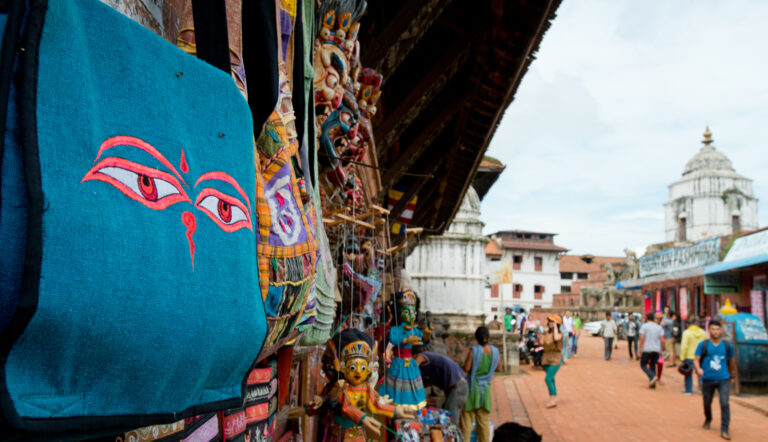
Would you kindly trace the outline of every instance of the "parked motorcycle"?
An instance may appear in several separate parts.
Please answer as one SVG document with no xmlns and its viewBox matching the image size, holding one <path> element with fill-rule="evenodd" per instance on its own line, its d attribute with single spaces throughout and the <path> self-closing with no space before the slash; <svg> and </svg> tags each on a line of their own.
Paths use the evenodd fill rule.
<svg viewBox="0 0 768 442">
<path fill-rule="evenodd" d="M 529 355 L 529 359 L 533 362 L 534 367 L 539 367 L 542 365 L 543 347 L 543 343 L 540 338 L 541 334 L 535 329 L 528 329 L 525 334 L 525 341 L 527 349 Z"/>
<path fill-rule="evenodd" d="M 531 363 L 531 357 L 525 338 L 519 342 L 518 346 L 519 352 L 519 364 L 527 364 Z"/>
</svg>

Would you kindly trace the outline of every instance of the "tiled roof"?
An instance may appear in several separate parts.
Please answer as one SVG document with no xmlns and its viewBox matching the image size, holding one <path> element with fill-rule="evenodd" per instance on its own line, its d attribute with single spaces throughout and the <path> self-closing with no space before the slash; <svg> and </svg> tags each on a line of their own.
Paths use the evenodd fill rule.
<svg viewBox="0 0 768 442">
<path fill-rule="evenodd" d="M 526 230 L 503 230 L 495 233 L 495 235 L 499 235 L 507 233 L 507 234 L 511 233 L 515 233 L 538 235 L 553 235 L 551 236 L 558 235 L 554 233 L 542 232 Z"/>
<path fill-rule="evenodd" d="M 479 167 L 481 168 L 496 169 L 502 170 L 506 167 L 503 164 L 499 163 L 492 162 L 485 159 L 484 158 L 481 162 Z"/>
<path fill-rule="evenodd" d="M 503 251 L 501 249 L 495 241 L 492 240 L 487 243 L 485 250 L 486 255 L 493 256 L 501 256 L 503 255 Z"/>
<path fill-rule="evenodd" d="M 502 247 L 505 249 L 538 250 L 544 251 L 565 252 L 569 249 L 567 249 L 550 243 L 540 242 L 534 242 L 512 241 L 502 241 Z"/>
<path fill-rule="evenodd" d="M 619 270 L 621 264 L 627 259 L 623 257 L 599 257 L 587 255 L 577 256 L 579 255 L 563 255 L 560 259 L 560 272 L 585 273 L 605 273 L 603 266 L 607 263 L 613 264 L 615 269 Z M 585 256 L 588 256 L 592 258 L 592 262 L 588 263 L 581 259 Z"/>
</svg>

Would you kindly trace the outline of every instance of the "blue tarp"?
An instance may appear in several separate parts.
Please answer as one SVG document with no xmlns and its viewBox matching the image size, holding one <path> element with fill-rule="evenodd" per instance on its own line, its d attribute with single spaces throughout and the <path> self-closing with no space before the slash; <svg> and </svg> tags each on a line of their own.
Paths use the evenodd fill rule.
<svg viewBox="0 0 768 442">
<path fill-rule="evenodd" d="M 704 271 L 704 275 L 718 273 L 734 269 L 741 268 L 763 263 L 768 261 L 768 252 L 730 261 L 725 261 L 710 265 Z"/>
</svg>

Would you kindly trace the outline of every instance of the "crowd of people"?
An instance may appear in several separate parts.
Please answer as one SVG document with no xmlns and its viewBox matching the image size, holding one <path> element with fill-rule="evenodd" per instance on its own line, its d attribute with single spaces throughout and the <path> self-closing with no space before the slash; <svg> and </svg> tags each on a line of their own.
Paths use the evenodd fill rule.
<svg viewBox="0 0 768 442">
<path fill-rule="evenodd" d="M 712 421 L 712 403 L 717 390 L 721 411 L 721 437 L 730 441 L 730 413 L 729 402 L 731 383 L 734 373 L 734 346 L 723 338 L 723 325 L 716 319 L 708 320 L 705 331 L 699 318 L 690 315 L 683 323 L 685 327 L 681 332 L 676 313 L 668 308 L 664 312 L 648 313 L 643 317 L 630 314 L 623 317 L 615 312 L 607 312 L 600 326 L 600 333 L 604 341 L 604 360 L 610 361 L 621 337 L 626 338 L 629 360 L 639 361 L 640 367 L 648 379 L 648 387 L 653 390 L 661 382 L 664 365 L 675 367 L 684 377 L 684 395 L 692 395 L 694 391 L 694 376 L 698 379 L 698 389 L 702 394 L 705 419 L 703 429 L 709 429 Z M 489 343 L 490 330 L 503 330 L 524 334 L 528 320 L 526 312 L 506 310 L 503 323 L 496 315 L 486 326 L 478 328 L 475 334 L 476 345 L 471 348 L 462 366 L 445 356 L 428 352 L 421 352 L 414 357 L 425 381 L 441 389 L 445 394 L 444 408 L 449 410 L 467 441 L 474 427 L 478 442 L 491 441 L 491 432 L 489 420 L 492 404 L 490 384 L 494 374 L 501 367 L 499 350 Z M 578 342 L 582 327 L 582 321 L 578 314 L 567 311 L 563 316 L 553 315 L 546 316 L 546 326 L 540 329 L 538 321 L 533 322 L 539 329 L 539 338 L 543 347 L 542 363 L 549 400 L 544 406 L 551 409 L 557 406 L 556 374 L 569 358 L 578 357 Z M 498 430 L 509 431 L 510 427 L 501 426 Z"/>
<path fill-rule="evenodd" d="M 692 395 L 694 374 L 698 379 L 699 390 L 702 394 L 705 419 L 703 429 L 709 429 L 712 419 L 711 405 L 714 397 L 714 391 L 718 392 L 721 411 L 721 438 L 730 440 L 729 424 L 730 420 L 730 409 L 729 405 L 730 387 L 734 374 L 734 352 L 732 344 L 723 339 L 723 326 L 718 319 L 708 320 L 707 331 L 703 329 L 700 319 L 694 316 L 687 317 L 685 321 L 685 330 L 680 334 L 676 312 L 666 308 L 663 312 L 647 313 L 641 326 L 633 315 L 617 320 L 613 314 L 608 312 L 600 327 L 605 347 L 605 360 L 610 361 L 613 349 L 617 348 L 615 341 L 618 335 L 619 321 L 626 337 L 629 356 L 630 360 L 639 360 L 641 369 L 648 378 L 649 389 L 655 389 L 657 385 L 662 383 L 662 376 L 665 360 L 669 367 L 679 367 L 678 371 L 684 376 L 684 395 Z M 679 352 L 677 344 L 679 339 Z"/>
</svg>

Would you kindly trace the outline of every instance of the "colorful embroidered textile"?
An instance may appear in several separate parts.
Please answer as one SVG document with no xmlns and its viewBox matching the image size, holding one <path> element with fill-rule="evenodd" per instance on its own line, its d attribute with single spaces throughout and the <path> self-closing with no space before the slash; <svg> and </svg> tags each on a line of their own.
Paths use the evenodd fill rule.
<svg viewBox="0 0 768 442">
<path fill-rule="evenodd" d="M 210 413 L 210 414 L 194 416 L 168 424 L 163 424 L 144 427 L 135 430 L 129 431 L 113 437 L 94 440 L 93 442 L 126 442 L 130 441 L 137 442 L 189 442 L 193 441 L 198 442 L 210 442 L 220 440 L 219 435 L 219 420 L 216 413 Z"/>
<path fill-rule="evenodd" d="M 336 281 L 336 271 L 330 251 L 327 237 L 321 221 L 318 217 L 318 233 L 317 237 L 318 243 L 316 275 L 314 290 L 315 302 L 314 321 L 309 329 L 305 330 L 301 342 L 305 345 L 315 345 L 325 342 L 330 336 L 336 309 L 335 299 Z"/>
<path fill-rule="evenodd" d="M 259 352 L 267 329 L 257 270 L 257 220 L 252 121 L 248 106 L 228 74 L 190 56 L 97 0 L 49 1 L 32 0 L 26 23 L 24 51 L 19 52 L 18 113 L 22 123 L 4 134 L 12 161 L 3 163 L 3 220 L 28 220 L 19 231 L 1 226 L 0 243 L 17 242 L 20 231 L 26 247 L 12 256 L 25 264 L 2 267 L 11 271 L 13 293 L 0 286 L 1 304 L 21 293 L 20 308 L 3 332 L 0 375 L 3 419 L 16 428 L 39 431 L 78 430 L 152 425 L 243 404 L 243 382 Z M 9 207 L 6 191 L 29 188 L 28 203 Z M 38 49 L 35 30 L 42 28 Z M 5 167 L 17 168 L 6 176 Z"/>
<path fill-rule="evenodd" d="M 257 142 L 261 173 L 256 175 L 260 183 L 257 187 L 258 194 L 259 232 L 258 253 L 260 280 L 267 283 L 261 285 L 269 329 L 260 360 L 275 352 L 279 347 L 298 338 L 297 326 L 307 303 L 309 293 L 314 281 L 317 244 L 312 233 L 304 205 L 309 202 L 309 198 L 302 200 L 302 195 L 293 162 L 298 148 L 293 110 L 284 65 L 281 65 L 281 82 L 278 102 Z"/>
</svg>

